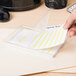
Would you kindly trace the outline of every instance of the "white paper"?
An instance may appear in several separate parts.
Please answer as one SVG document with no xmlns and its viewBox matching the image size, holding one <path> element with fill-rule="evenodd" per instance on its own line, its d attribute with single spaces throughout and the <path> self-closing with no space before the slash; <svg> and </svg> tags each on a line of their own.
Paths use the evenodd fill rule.
<svg viewBox="0 0 76 76">
<path fill-rule="evenodd" d="M 31 29 L 26 29 L 26 28 L 21 30 L 21 31 L 17 33 L 14 37 L 9 40 L 9 42 L 23 47 L 31 49 L 37 51 L 41 51 L 39 52 L 50 54 L 52 56 L 56 55 L 55 54 L 59 49 L 65 41 L 66 39 L 67 30 L 64 30 L 62 26 L 59 27 L 53 26 L 53 28 L 47 29 L 44 30 L 46 31 L 38 31 Z"/>
</svg>

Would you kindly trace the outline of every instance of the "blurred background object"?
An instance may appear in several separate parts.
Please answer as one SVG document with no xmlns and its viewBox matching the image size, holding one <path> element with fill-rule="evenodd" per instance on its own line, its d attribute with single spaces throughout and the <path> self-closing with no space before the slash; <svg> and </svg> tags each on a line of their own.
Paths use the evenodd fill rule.
<svg viewBox="0 0 76 76">
<path fill-rule="evenodd" d="M 10 15 L 8 11 L 23 11 L 31 9 L 38 7 L 41 3 L 41 0 L 0 0 L 0 22 L 5 22 L 9 20 L 10 19 Z"/>
<path fill-rule="evenodd" d="M 62 8 L 66 7 L 67 3 L 67 0 L 45 0 L 45 5 L 50 8 L 58 9 L 62 9 Z"/>
<path fill-rule="evenodd" d="M 34 8 L 40 5 L 41 1 L 42 0 L 0 0 L 0 7 L 1 5 L 4 9 L 5 8 L 9 10 L 16 11 L 22 11 Z"/>
</svg>

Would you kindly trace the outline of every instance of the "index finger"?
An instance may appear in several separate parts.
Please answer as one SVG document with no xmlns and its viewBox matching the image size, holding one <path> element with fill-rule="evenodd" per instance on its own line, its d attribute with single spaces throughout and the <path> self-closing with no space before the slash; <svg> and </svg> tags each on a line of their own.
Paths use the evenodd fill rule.
<svg viewBox="0 0 76 76">
<path fill-rule="evenodd" d="M 74 16 L 71 14 L 66 22 L 64 26 L 65 29 L 68 29 L 74 24 L 75 20 Z"/>
</svg>

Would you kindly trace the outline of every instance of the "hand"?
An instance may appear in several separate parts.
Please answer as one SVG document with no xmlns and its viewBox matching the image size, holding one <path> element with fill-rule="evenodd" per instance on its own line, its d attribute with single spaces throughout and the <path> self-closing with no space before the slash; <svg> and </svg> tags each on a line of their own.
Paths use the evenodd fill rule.
<svg viewBox="0 0 76 76">
<path fill-rule="evenodd" d="M 76 36 L 76 8 L 69 17 L 64 26 L 64 29 L 68 29 L 68 35 L 67 33 L 68 37 Z"/>
</svg>

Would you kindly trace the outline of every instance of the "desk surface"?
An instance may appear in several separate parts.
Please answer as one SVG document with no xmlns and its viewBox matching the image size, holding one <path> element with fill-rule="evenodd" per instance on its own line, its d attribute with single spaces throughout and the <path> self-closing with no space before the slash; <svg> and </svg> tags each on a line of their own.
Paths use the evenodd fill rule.
<svg viewBox="0 0 76 76">
<path fill-rule="evenodd" d="M 11 20 L 9 22 L 5 23 L 0 23 L 0 28 L 4 29 L 5 28 L 9 29 L 10 28 L 10 29 L 17 28 L 24 25 L 32 27 L 36 27 L 35 26 L 40 19 L 50 10 L 51 15 L 48 23 L 49 26 L 53 25 L 64 24 L 66 20 L 70 13 L 69 14 L 66 10 L 66 8 L 60 10 L 56 10 L 50 9 L 44 6 L 46 5 L 42 4 L 41 6 L 36 9 L 28 11 L 20 12 L 13 12 L 9 13 L 11 14 Z M 60 51 L 55 58 L 54 62 L 53 63 L 51 68 L 55 69 L 59 67 L 61 68 L 65 68 L 63 66 L 67 67 L 76 66 L 76 58 L 75 60 L 76 56 L 76 46 L 75 46 L 76 44 L 75 39 L 76 41 L 76 37 L 72 37 L 74 38 L 68 38 L 66 43 L 65 44 L 60 50 Z M 8 52 L 5 51 L 4 48 L 5 46 L 5 48 L 9 48 L 9 46 L 6 46 L 4 43 L 3 46 L 0 46 L 0 50 L 2 50 L 2 51 L 0 51 L 1 53 L 4 53 L 4 52 L 2 52 L 4 50 L 5 52 L 6 53 L 4 55 L 8 56 L 6 58 L 7 58 L 11 57 L 9 55 L 10 52 L 10 55 L 12 55 L 10 51 L 8 49 Z M 69 72 L 74 73 L 72 72 L 76 73 L 76 68 L 72 68 L 74 69 L 63 70 L 53 71 L 56 72 Z M 44 76 L 48 75 L 48 76 L 52 75 L 53 76 L 53 74 L 57 76 L 59 73 L 56 74 L 52 73 L 49 71 L 50 72 L 38 74 L 38 76 Z M 68 7 L 74 3 L 76 2 L 76 0 L 69 0 L 68 3 L 67 7 Z M 15 65 L 14 61 L 13 63 L 14 59 L 13 61 L 9 60 L 12 61 L 8 63 L 6 60 L 7 63 L 5 64 L 13 64 L 18 67 L 18 65 Z M 3 63 L 0 63 L 0 68 L 1 66 L 2 64 L 4 67 L 8 67 L 2 62 L 6 62 L 2 60 L 1 62 Z M 19 62 L 21 63 L 21 67 L 20 64 L 19 65 L 23 70 L 22 63 L 24 66 L 23 62 L 25 59 L 22 60 L 20 59 L 22 62 Z M 17 49 L 12 47 L 11 49 L 12 49 L 13 53 L 12 51 L 13 55 L 15 52 L 13 50 L 17 50 Z M 4 58 L 2 59 L 5 59 L 5 57 L 1 54 L 0 57 L 1 55 L 1 60 L 2 58 L 3 56 Z M 49 59 L 47 61 L 47 57 L 44 61 L 46 61 L 46 63 Z M 16 53 L 15 55 L 16 58 L 16 54 L 19 56 L 17 57 L 21 57 Z M 23 50 L 21 48 L 17 48 L 19 49 Z M 51 62 L 49 61 L 48 65 L 50 65 L 49 63 Z M 11 70 L 14 69 L 13 66 Z M 27 63 L 28 65 L 28 61 L 27 59 Z M 11 65 L 7 65 L 9 66 L 11 67 Z M 3 68 L 2 66 L 2 70 L 3 72 Z M 72 76 L 75 74 L 71 74 Z M 4 38 L 4 37 L 2 34 L 3 38 Z M 21 53 L 20 50 L 19 53 Z M 43 64 L 46 65 L 46 64 L 47 63 Z M 4 69 L 8 70 L 5 68 L 4 68 Z M 9 71 L 10 69 L 10 68 L 8 69 Z M 63 74 L 64 76 L 66 75 L 64 74 Z M 1 29 L 0 31 L 2 32 Z M 9 30 L 7 31 L 10 32 Z M 13 59 L 12 56 L 11 58 Z M 34 57 L 33 59 L 35 60 Z M 0 34 L 1 36 L 1 32 Z M 3 34 L 5 34 L 4 32 Z M 23 55 L 22 53 L 21 55 Z M 23 57 L 25 57 L 24 55 Z M 46 67 L 48 67 L 47 65 Z M 56 68 L 53 68 L 54 67 Z M 61 73 L 60 74 L 61 76 Z"/>
</svg>

